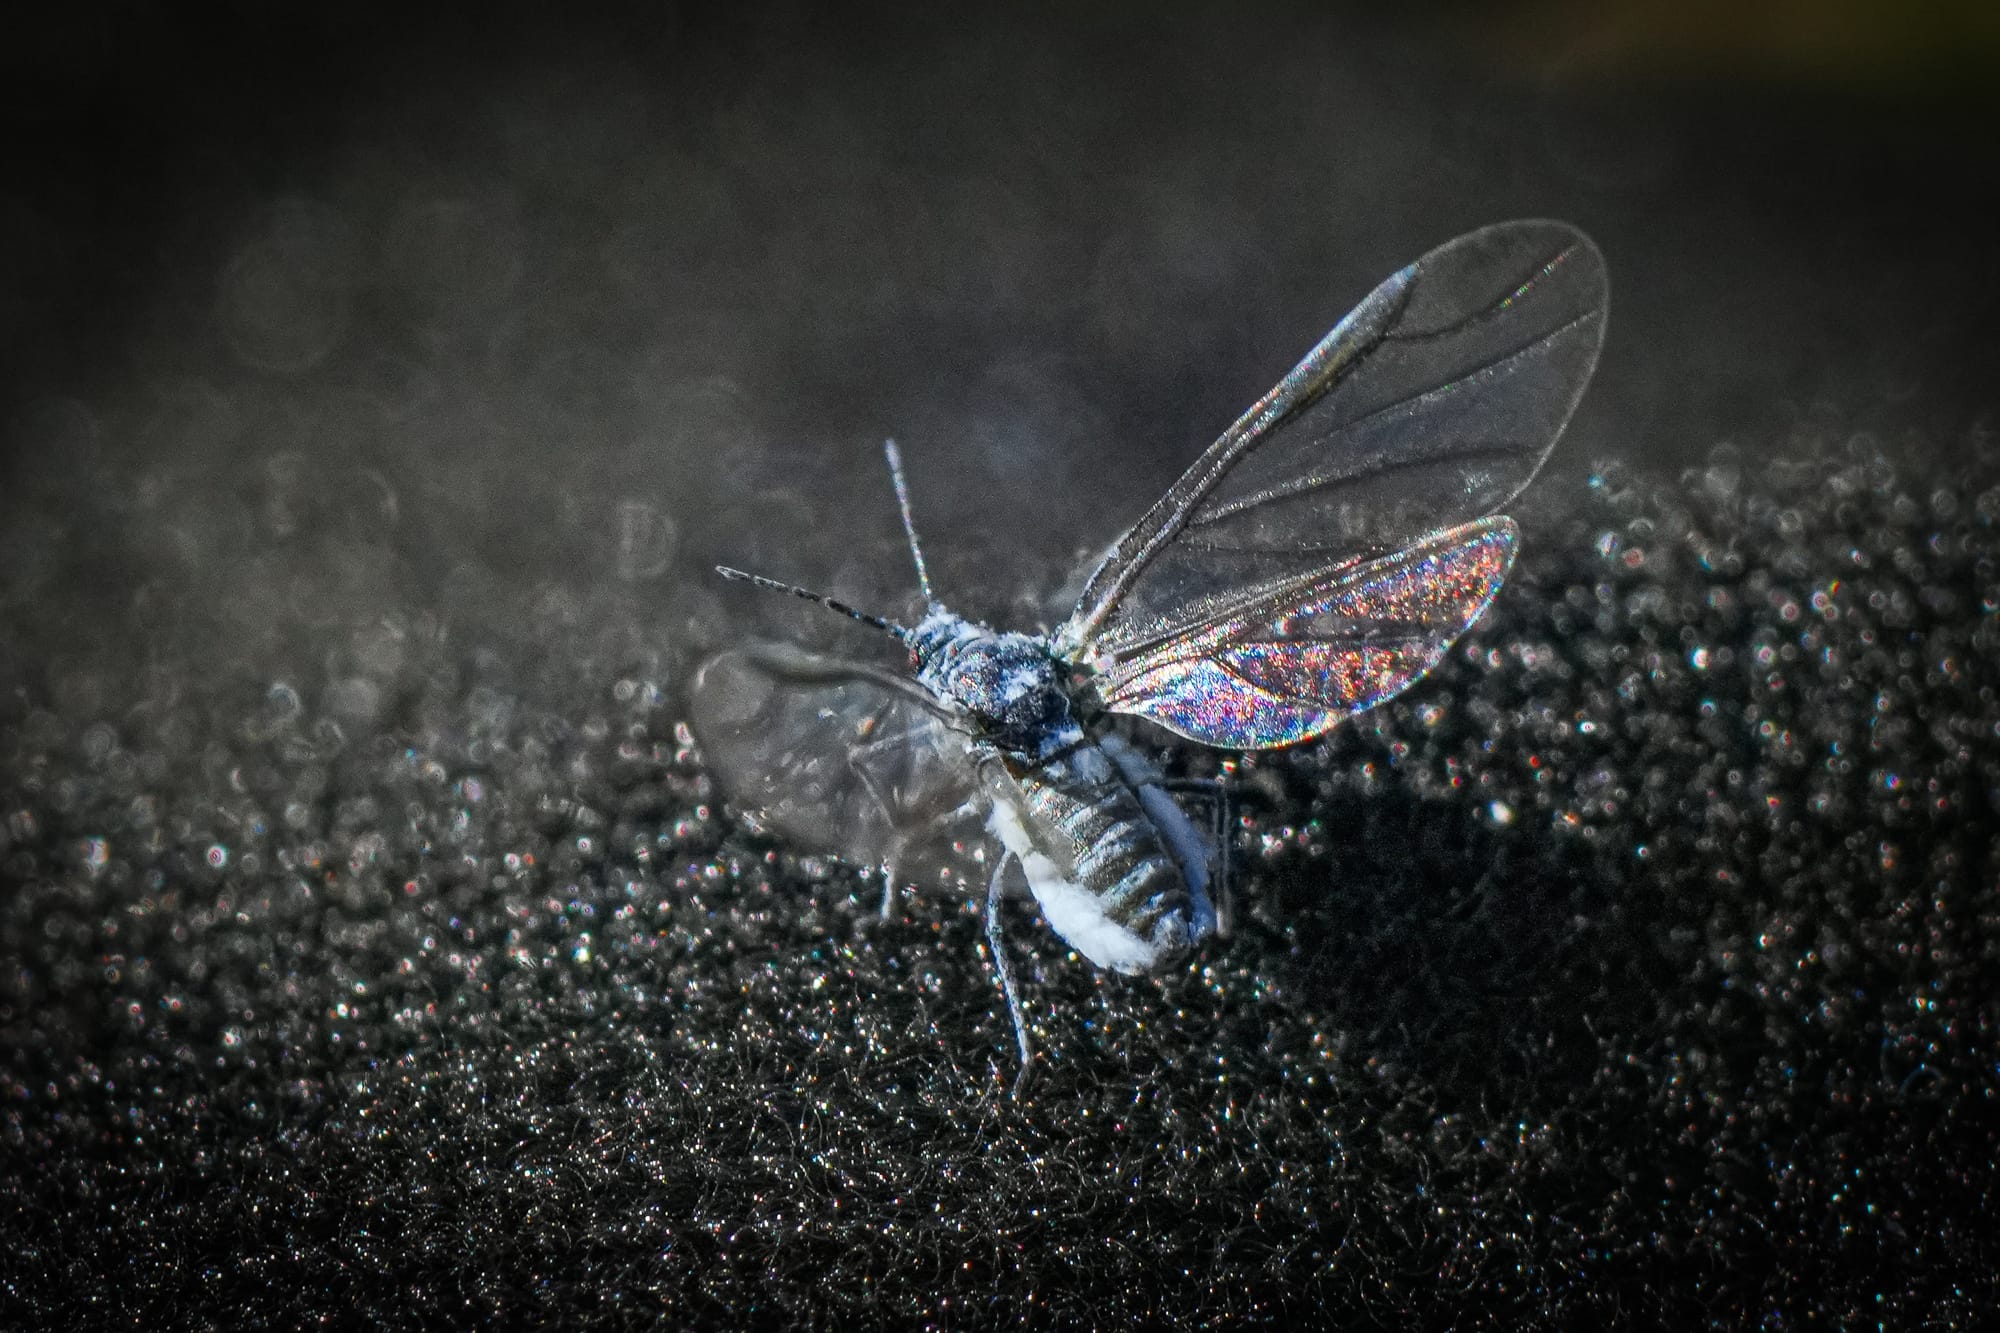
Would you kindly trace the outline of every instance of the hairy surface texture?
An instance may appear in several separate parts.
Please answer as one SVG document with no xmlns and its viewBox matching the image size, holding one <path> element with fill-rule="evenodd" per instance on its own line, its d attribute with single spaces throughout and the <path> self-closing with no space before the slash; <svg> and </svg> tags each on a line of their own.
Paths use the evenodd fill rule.
<svg viewBox="0 0 2000 1333">
<path fill-rule="evenodd" d="M 1569 516 L 1435 679 L 1311 750 L 1255 764 L 1239 848 L 1239 929 L 1171 976 L 1138 983 L 1095 972 L 1018 914 L 1014 926 L 1042 1062 L 1025 1105 L 1007 1101 L 1011 1048 L 969 903 L 912 899 L 874 928 L 870 885 L 736 831 L 676 728 L 673 701 L 642 674 L 549 654 L 577 689 L 554 703 L 499 670 L 453 669 L 435 644 L 302 695 L 134 673 L 134 701 L 104 710 L 35 708 L 3 730 L 8 1297 L 36 1318 L 217 1316 L 254 1294 L 260 1319 L 279 1326 L 362 1308 L 391 1322 L 540 1310 L 620 1321 L 762 1309 L 794 1319 L 1202 1321 L 1336 1310 L 1495 1322 L 1797 1310 L 1969 1321 L 1990 1291 L 1998 911 L 1993 897 L 1999 491 L 1915 493 L 1877 458 L 1750 483 L 1720 462 L 1664 503 L 1611 475 L 1555 490 Z M 365 686 L 392 701 L 372 723 L 341 703 Z"/>
<path fill-rule="evenodd" d="M 1537 28 L 1509 44 L 1327 7 L 927 15 L 869 6 L 593 7 L 591 18 L 499 4 L 468 26 L 394 7 L 56 15 L 0 50 L 11 135 L 0 257 L 0 1327 L 615 1326 L 1970 1327 L 1995 1306 L 2000 1009 L 2000 527 L 1994 408 L 1993 139 L 1942 74 L 1919 91 L 1618 73 L 1611 35 Z M 1034 632 L 1075 603 L 1079 570 L 1382 275 L 1459 231 L 1523 214 L 1568 217 L 1597 239 L 1613 275 L 1609 343 L 1576 421 L 1520 507 L 1521 555 L 1487 616 L 1418 687 L 1312 746 L 1240 764 L 1233 933 L 1146 980 L 1095 971 L 1013 901 L 1003 911 L 1039 1055 L 1024 1102 L 974 900 L 906 892 L 878 923 L 879 880 L 740 819 L 683 726 L 694 664 L 745 635 L 845 653 L 885 647 L 848 621 L 708 576 L 724 560 L 907 619 L 914 589 L 879 446 L 900 439 L 939 597 L 971 617 Z M 1211 777 L 1225 757 L 1132 730 L 1175 776 Z"/>
</svg>

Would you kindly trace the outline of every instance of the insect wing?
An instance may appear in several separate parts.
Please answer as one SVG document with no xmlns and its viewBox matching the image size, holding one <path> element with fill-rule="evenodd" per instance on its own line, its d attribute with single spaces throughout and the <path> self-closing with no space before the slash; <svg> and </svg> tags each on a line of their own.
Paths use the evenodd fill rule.
<svg viewBox="0 0 2000 1333">
<path fill-rule="evenodd" d="M 1095 681 L 1099 700 L 1110 710 L 1144 716 L 1179 734 L 1212 746 L 1245 749 L 1280 747 L 1319 735 L 1350 714 L 1372 707 L 1404 690 L 1428 672 L 1495 596 L 1513 559 L 1518 530 L 1509 518 L 1494 517 L 1440 532 L 1390 556 L 1315 572 L 1251 595 L 1234 611 L 1118 665 Z"/>
<path fill-rule="evenodd" d="M 1609 295 L 1603 261 L 1592 241 L 1566 223 L 1522 220 L 1484 228 L 1435 249 L 1381 284 L 1266 396 L 1224 433 L 1121 540 L 1092 577 L 1056 644 L 1065 656 L 1100 672 L 1195 630 L 1256 594 L 1360 560 L 1375 559 L 1491 512 L 1518 493 L 1537 471 L 1571 414 L 1596 363 Z"/>
<path fill-rule="evenodd" d="M 961 891 L 982 885 L 991 854 L 984 801 L 964 740 L 916 700 L 917 685 L 879 668 L 785 645 L 761 644 L 725 650 L 700 667 L 690 693 L 690 726 L 727 792 L 755 825 L 861 865 L 890 864 L 900 881 Z"/>
</svg>

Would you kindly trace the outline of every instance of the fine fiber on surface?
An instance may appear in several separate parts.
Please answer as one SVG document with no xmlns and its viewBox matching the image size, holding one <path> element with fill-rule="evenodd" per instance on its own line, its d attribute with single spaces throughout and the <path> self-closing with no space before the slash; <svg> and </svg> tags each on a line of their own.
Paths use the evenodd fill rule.
<svg viewBox="0 0 2000 1333">
<path fill-rule="evenodd" d="M 1610 476 L 1559 487 L 1567 519 L 1444 669 L 1317 749 L 1257 763 L 1239 855 L 1240 929 L 1181 972 L 1141 983 L 1095 973 L 1020 913 L 1010 923 L 1042 1058 L 1025 1103 L 1009 1103 L 1012 1045 L 968 903 L 911 899 L 878 925 L 870 883 L 735 830 L 640 661 L 603 671 L 575 657 L 576 698 L 551 704 L 500 671 L 453 670 L 425 644 L 353 677 L 385 698 L 378 722 L 342 706 L 361 684 L 248 698 L 181 679 L 93 719 L 38 708 L 6 728 L 10 1296 L 42 1320 L 223 1311 L 249 1298 L 277 1326 L 358 1308 L 395 1323 L 465 1312 L 567 1311 L 608 1320 L 760 1309 L 790 1318 L 1197 1320 L 1332 1310 L 1521 1318 L 1795 1307 L 1971 1314 L 1991 1249 L 1993 903 L 1991 619 L 1999 493 L 1914 495 L 1880 459 L 1856 458 L 1756 485 L 1719 463 L 1667 505 Z"/>
<path fill-rule="evenodd" d="M 37 112 L 111 163 L 82 193 L 54 139 L 32 152 L 1 228 L 21 295 L 8 320 L 0 586 L 0 1325 L 23 1328 L 392 1326 L 1973 1327 L 1994 1304 L 2000 1081 L 2000 451 L 1970 349 L 1991 348 L 1992 265 L 1929 171 L 1876 162 L 1873 229 L 1846 229 L 1845 166 L 1792 147 L 1793 183 L 1705 139 L 1708 111 L 1618 120 L 1365 27 L 1270 10 L 1265 34 L 1038 30 L 988 19 L 987 42 L 878 21 L 838 35 L 693 15 L 583 36 L 512 18 L 522 37 L 391 39 L 325 20 L 320 56 L 262 33 L 308 72 L 176 101 L 147 62 L 67 32 L 73 98 Z M 878 441 L 901 439 L 935 582 L 956 608 L 1028 630 L 1061 613 L 1060 587 L 1376 279 L 1461 229 L 1528 212 L 1566 215 L 1596 236 L 1611 270 L 1610 343 L 1581 415 L 1521 504 L 1522 553 L 1488 614 L 1417 687 L 1312 745 L 1246 759 L 1131 730 L 1176 772 L 1236 781 L 1235 930 L 1162 977 L 1122 979 L 1072 956 L 1021 901 L 1004 909 L 1038 1057 L 1023 1099 L 975 900 L 904 892 L 882 922 L 875 875 L 754 830 L 703 762 L 686 703 L 696 664 L 749 634 L 849 652 L 879 644 L 821 610 L 710 579 L 720 559 L 901 615 L 914 591 Z M 1271 61 L 1257 107 L 1224 79 L 1254 47 Z"/>
</svg>

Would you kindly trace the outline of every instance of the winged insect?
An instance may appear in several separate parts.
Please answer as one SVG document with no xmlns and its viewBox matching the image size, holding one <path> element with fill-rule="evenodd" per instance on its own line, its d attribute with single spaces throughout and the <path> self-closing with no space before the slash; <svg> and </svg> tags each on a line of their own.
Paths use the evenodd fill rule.
<svg viewBox="0 0 2000 1333">
<path fill-rule="evenodd" d="M 706 662 L 693 686 L 695 731 L 734 794 L 779 830 L 884 868 L 885 908 L 898 876 L 968 888 L 986 870 L 986 930 L 1020 1052 L 1017 1095 L 1033 1059 L 1019 994 L 999 930 L 999 902 L 1016 865 L 1052 930 L 1095 965 L 1133 975 L 1168 968 L 1215 930 L 1226 839 L 1200 829 L 1154 760 L 1106 726 L 1110 713 L 1138 716 L 1204 745 L 1250 751 L 1303 743 L 1416 683 L 1490 604 L 1515 559 L 1519 529 L 1496 510 L 1520 492 L 1540 467 L 1580 400 L 1602 345 L 1608 289 L 1600 252 L 1579 230 L 1557 221 L 1514 221 L 1459 236 L 1390 276 L 1215 442 L 1104 557 L 1066 621 L 1049 635 L 996 630 L 947 610 L 932 591 L 897 446 L 884 447 L 926 612 L 909 626 L 857 609 L 820 592 L 722 566 L 720 574 L 816 602 L 900 641 L 907 670 L 764 643 L 730 650 Z"/>
</svg>

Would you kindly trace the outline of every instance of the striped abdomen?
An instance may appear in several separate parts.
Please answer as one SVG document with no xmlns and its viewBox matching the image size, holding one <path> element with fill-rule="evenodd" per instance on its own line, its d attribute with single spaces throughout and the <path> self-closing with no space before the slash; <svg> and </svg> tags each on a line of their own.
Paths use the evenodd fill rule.
<svg viewBox="0 0 2000 1333">
<path fill-rule="evenodd" d="M 1032 890 L 1056 932 L 1096 964 L 1127 973 L 1143 973 L 1168 964 L 1214 927 L 1206 892 L 1208 848 L 1161 786 L 1157 769 L 1114 736 L 1079 745 L 1038 767 L 1010 768 L 1006 780 L 1014 790 L 996 795 L 993 830 L 1022 861 Z"/>
</svg>

